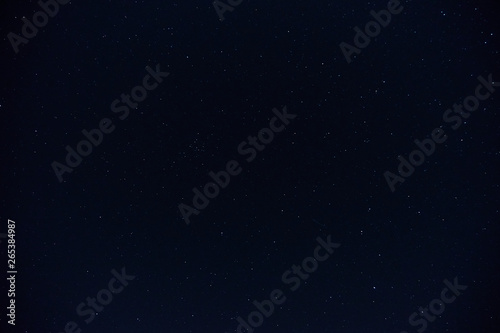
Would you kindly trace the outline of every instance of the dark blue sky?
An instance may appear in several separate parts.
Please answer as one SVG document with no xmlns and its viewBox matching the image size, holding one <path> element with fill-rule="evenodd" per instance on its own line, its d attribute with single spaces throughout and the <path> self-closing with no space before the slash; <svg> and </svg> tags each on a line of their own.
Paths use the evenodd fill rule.
<svg viewBox="0 0 500 333">
<path fill-rule="evenodd" d="M 7 233 L 8 218 L 16 222 L 16 326 L 7 325 L 4 312 L 0 317 L 6 332 L 62 332 L 71 320 L 84 332 L 236 332 L 239 316 L 245 320 L 257 308 L 251 302 L 268 300 L 272 291 L 279 288 L 286 298 L 254 332 L 388 332 L 434 332 L 494 332 L 500 324 L 497 308 L 499 267 L 499 86 L 466 118 L 452 108 L 475 94 L 479 76 L 500 81 L 498 4 L 494 1 L 401 1 L 402 10 L 348 63 L 339 45 L 343 42 L 355 46 L 355 26 L 363 30 L 375 13 L 388 8 L 386 0 L 355 3 L 345 1 L 272 3 L 254 0 L 244 0 L 220 20 L 212 2 L 106 1 L 90 4 L 74 1 L 61 5 L 44 26 L 15 52 L 8 35 L 22 38 L 23 16 L 31 21 L 40 8 L 35 0 L 0 7 L 2 85 L 0 90 L 1 162 L 0 233 Z M 399 155 L 407 160 L 417 146 L 413 141 L 429 139 L 437 127 L 448 137 L 392 192 L 383 174 L 388 171 L 398 176 Z M 59 181 L 52 165 L 56 161 L 67 168 L 67 145 L 78 154 L 78 143 L 86 139 L 81 130 L 92 132 L 98 145 Z M 418 313 L 441 294 L 454 279 L 467 287 L 433 320 Z M 223 169 L 231 179 L 202 209 L 195 208 L 193 187 L 201 191 Z M 309 257 L 318 267 L 292 292 L 282 275 Z M 314 256 L 319 237 L 325 239 L 341 245 L 324 261 L 317 260 L 327 249 Z M 114 297 L 107 305 L 88 310 L 87 297 Z M 198 210 L 186 225 L 178 205 L 182 203 Z M 1 238 L 2 274 L 7 277 L 7 238 Z M 442 117 L 449 108 L 463 123 L 456 129 Z M 131 278 L 121 292 L 106 292 L 119 287 L 122 267 Z M 0 287 L 3 312 L 9 303 L 7 282 Z M 236 161 L 240 171 L 229 175 L 229 161 Z M 294 119 L 281 120 L 284 107 Z M 76 310 L 81 303 L 89 315 L 79 315 Z M 138 105 L 130 99 L 126 95 L 142 97 Z M 413 313 L 420 324 L 408 323 Z M 89 146 L 79 146 L 85 154 Z"/>
</svg>

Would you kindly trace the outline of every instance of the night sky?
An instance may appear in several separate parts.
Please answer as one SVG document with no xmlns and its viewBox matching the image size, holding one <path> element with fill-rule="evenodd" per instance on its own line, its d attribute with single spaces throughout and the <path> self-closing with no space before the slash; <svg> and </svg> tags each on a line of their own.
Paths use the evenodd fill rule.
<svg viewBox="0 0 500 333">
<path fill-rule="evenodd" d="M 211 0 L 203 1 L 101 1 L 97 2 L 41 0 L 50 3 L 47 16 L 35 0 L 0 5 L 1 57 L 0 124 L 1 184 L 0 227 L 2 332 L 57 333 L 103 332 L 328 333 L 499 332 L 500 209 L 500 7 L 497 1 L 308 1 Z M 15 221 L 15 326 L 7 323 L 9 309 L 8 220 Z"/>
</svg>

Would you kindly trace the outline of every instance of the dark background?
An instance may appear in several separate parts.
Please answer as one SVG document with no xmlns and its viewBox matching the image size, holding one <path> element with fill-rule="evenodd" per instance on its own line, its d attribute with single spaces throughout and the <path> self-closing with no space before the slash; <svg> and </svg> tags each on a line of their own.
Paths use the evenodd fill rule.
<svg viewBox="0 0 500 333">
<path fill-rule="evenodd" d="M 408 316 L 439 296 L 446 278 L 469 286 L 426 331 L 431 332 L 498 332 L 499 224 L 499 92 L 494 93 L 456 132 L 441 120 L 444 111 L 474 92 L 479 74 L 500 81 L 499 32 L 499 7 L 496 1 L 403 1 L 404 10 L 348 65 L 338 45 L 353 42 L 354 26 L 362 27 L 371 19 L 370 10 L 386 9 L 387 1 L 295 1 L 277 2 L 246 0 L 220 22 L 211 1 L 71 1 L 15 55 L 6 35 L 10 32 L 20 33 L 23 15 L 30 19 L 40 9 L 35 0 L 0 6 L 2 84 L 0 92 L 1 220 L 0 232 L 7 232 L 7 218 L 16 221 L 17 304 L 16 327 L 8 326 L 6 332 L 62 332 L 67 321 L 76 321 L 84 332 L 236 332 L 238 315 L 245 318 L 254 308 L 251 301 L 266 299 L 275 287 L 284 290 L 288 300 L 255 332 L 417 332 L 408 323 Z M 415 147 L 413 140 L 427 138 L 433 129 L 442 125 L 449 139 L 392 194 L 382 174 L 387 170 L 397 172 L 397 155 L 407 156 Z M 192 190 L 209 182 L 208 171 L 220 171 L 230 159 L 240 160 L 243 170 L 187 227 L 177 208 L 179 203 L 191 204 Z M 112 119 L 117 128 L 60 184 L 50 165 L 55 160 L 64 163 L 66 144 L 75 147 L 83 129 L 93 129 L 105 116 Z M 312 254 L 317 238 L 329 235 L 342 246 L 293 294 L 280 280 L 283 272 Z M 238 144 L 270 123 L 272 108 L 285 106 L 298 117 L 249 164 L 237 152 Z M 171 74 L 123 122 L 109 110 L 112 101 L 142 82 L 146 67 L 158 65 Z M 74 313 L 77 305 L 107 286 L 112 268 L 137 276 L 88 326 Z M 2 283 L 1 325 L 6 324 L 7 284 Z M 6 275 L 6 239 L 0 244 Z"/>
</svg>

